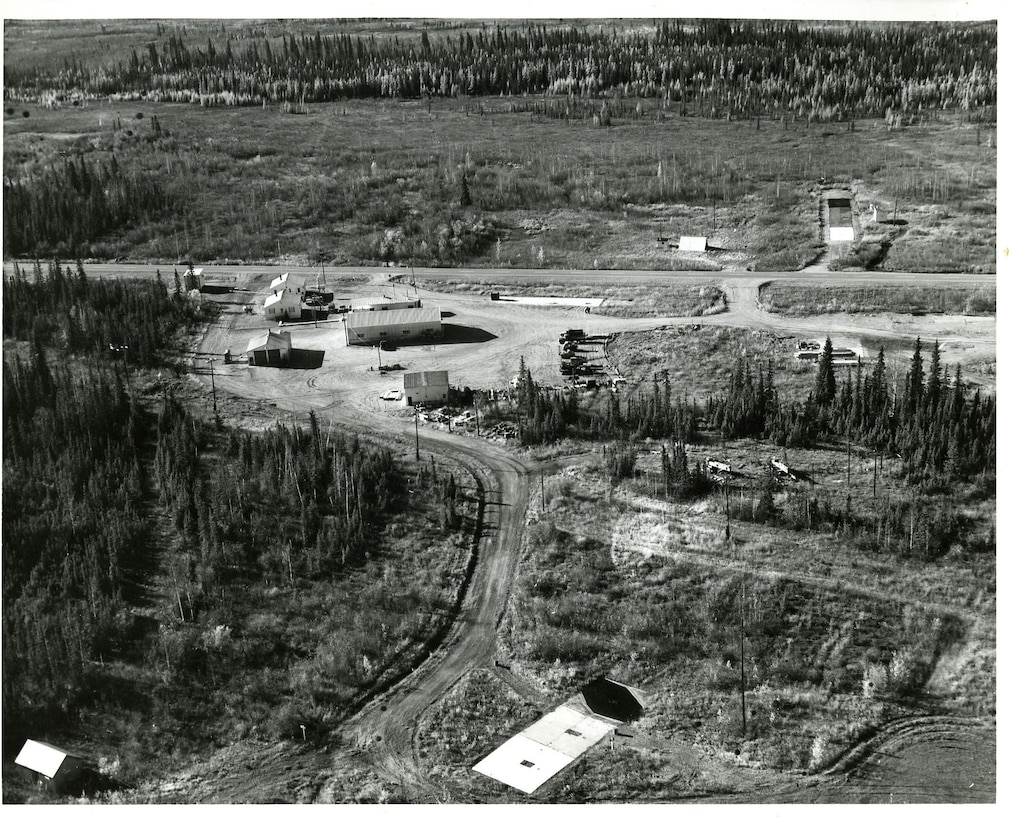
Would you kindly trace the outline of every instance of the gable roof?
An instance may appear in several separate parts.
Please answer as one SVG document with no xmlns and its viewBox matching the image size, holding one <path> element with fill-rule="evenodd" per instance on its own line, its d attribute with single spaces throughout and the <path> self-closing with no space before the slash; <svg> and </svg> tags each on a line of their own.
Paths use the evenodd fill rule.
<svg viewBox="0 0 1009 820">
<path fill-rule="evenodd" d="M 271 341 L 276 342 L 282 347 L 289 346 L 291 342 L 290 332 L 286 331 L 276 331 L 271 328 L 266 331 L 258 334 L 250 339 L 245 352 L 247 352 L 267 346 Z"/>
<path fill-rule="evenodd" d="M 74 757 L 64 750 L 44 742 L 27 739 L 16 758 L 15 763 L 50 778 L 55 777 L 61 767 L 68 757 Z"/>
</svg>

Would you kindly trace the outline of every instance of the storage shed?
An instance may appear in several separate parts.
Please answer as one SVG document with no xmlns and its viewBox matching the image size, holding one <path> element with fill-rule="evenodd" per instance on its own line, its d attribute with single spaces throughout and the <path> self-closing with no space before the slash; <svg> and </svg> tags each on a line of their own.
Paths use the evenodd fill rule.
<svg viewBox="0 0 1009 820">
<path fill-rule="evenodd" d="M 383 341 L 394 345 L 402 342 L 423 340 L 434 341 L 442 337 L 441 313 L 437 307 L 418 307 L 420 308 L 376 311 L 357 310 L 347 314 L 344 325 L 347 345 L 373 345 Z"/>
<path fill-rule="evenodd" d="M 854 241 L 854 231 L 852 216 L 851 202 L 849 198 L 840 196 L 832 196 L 827 199 L 829 237 L 829 241 Z"/>
<path fill-rule="evenodd" d="M 50 744 L 28 738 L 16 758 L 15 763 L 29 770 L 37 784 L 48 787 L 57 792 L 71 792 L 86 772 L 86 767 L 82 758 Z"/>
<path fill-rule="evenodd" d="M 436 402 L 444 403 L 448 401 L 449 381 L 448 371 L 441 370 L 439 371 L 424 371 L 404 374 L 403 383 L 403 398 L 407 406 L 413 406 L 414 404 Z"/>
<path fill-rule="evenodd" d="M 286 331 L 275 331 L 271 329 L 254 337 L 249 341 L 246 352 L 249 365 L 279 365 L 290 361 L 292 348 L 291 335 Z"/>
<path fill-rule="evenodd" d="M 699 252 L 705 252 L 707 249 L 707 239 L 703 236 L 681 236 L 678 245 L 678 250 L 682 251 Z"/>
</svg>

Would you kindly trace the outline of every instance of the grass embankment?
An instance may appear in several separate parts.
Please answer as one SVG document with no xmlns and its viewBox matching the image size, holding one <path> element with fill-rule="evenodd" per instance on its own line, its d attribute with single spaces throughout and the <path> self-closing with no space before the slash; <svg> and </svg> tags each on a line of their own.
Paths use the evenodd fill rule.
<svg viewBox="0 0 1009 820">
<path fill-rule="evenodd" d="M 547 508 L 529 528 L 522 567 L 504 624 L 503 643 L 516 675 L 539 682 L 544 708 L 553 708 L 595 675 L 604 674 L 647 690 L 646 711 L 622 749 L 601 744 L 535 794 L 533 801 L 650 801 L 735 790 L 740 784 L 725 773 L 734 763 L 784 771 L 822 769 L 880 724 L 900 716 L 927 713 L 993 717 L 995 708 L 989 678 L 994 657 L 994 595 L 992 554 L 932 564 L 856 550 L 841 535 L 797 532 L 733 521 L 731 543 L 724 540 L 724 519 L 717 499 L 676 505 L 640 495 L 648 477 L 608 496 L 607 480 L 591 465 L 567 470 L 547 483 Z M 468 697 L 469 688 L 446 701 L 438 715 L 437 732 L 421 742 L 433 771 L 477 799 L 526 799 L 468 770 L 474 762 L 497 746 L 506 732 L 521 729 L 534 718 L 492 678 L 478 685 L 493 690 L 490 697 Z M 835 453 L 814 476 L 817 485 L 832 492 L 844 471 L 844 458 Z M 739 620 L 744 624 L 747 722 L 744 737 L 740 715 Z M 952 648 L 960 653 L 952 683 L 934 679 L 937 660 Z M 456 756 L 440 739 L 462 733 L 469 739 L 466 756 Z"/>
<path fill-rule="evenodd" d="M 759 304 L 765 311 L 791 316 L 809 316 L 827 313 L 883 313 L 912 314 L 925 313 L 979 315 L 991 315 L 995 313 L 996 301 L 996 285 L 977 288 L 937 288 L 925 286 L 888 286 L 826 285 L 808 286 L 777 282 L 773 282 L 761 287 Z"/>
<path fill-rule="evenodd" d="M 603 300 L 602 304 L 591 309 L 593 313 L 626 318 L 670 316 L 700 316 L 726 311 L 725 296 L 718 283 L 713 280 L 696 285 L 622 285 L 609 282 L 603 285 L 586 283 L 566 282 L 562 284 L 530 284 L 501 277 L 468 277 L 464 280 L 453 279 L 451 275 L 441 276 L 422 275 L 419 279 L 439 291 L 486 295 L 493 291 L 501 292 L 502 296 L 540 297 L 598 298 Z"/>
<path fill-rule="evenodd" d="M 856 187 L 856 210 L 875 200 L 883 211 L 897 200 L 908 231 L 893 240 L 884 267 L 931 270 L 940 256 L 943 269 L 994 269 L 994 149 L 976 141 L 974 130 L 943 122 L 892 131 L 870 121 L 851 131 L 839 125 L 707 120 L 656 109 L 597 128 L 590 121 L 554 119 L 523 110 L 505 97 L 473 101 L 391 102 L 354 101 L 306 106 L 296 115 L 281 108 L 210 108 L 143 101 L 85 101 L 79 107 L 55 109 L 23 104 L 5 115 L 4 166 L 14 179 L 80 154 L 94 164 L 109 162 L 113 152 L 123 174 L 155 178 L 170 204 L 157 218 L 140 215 L 121 228 L 58 251 L 65 257 L 215 261 L 295 260 L 309 263 L 352 264 L 391 260 L 422 265 L 469 265 L 522 268 L 641 269 L 798 268 L 821 252 L 818 177 Z M 704 255 L 681 254 L 668 247 L 682 235 L 706 236 L 710 250 Z M 463 176 L 472 204 L 462 205 Z"/>
</svg>

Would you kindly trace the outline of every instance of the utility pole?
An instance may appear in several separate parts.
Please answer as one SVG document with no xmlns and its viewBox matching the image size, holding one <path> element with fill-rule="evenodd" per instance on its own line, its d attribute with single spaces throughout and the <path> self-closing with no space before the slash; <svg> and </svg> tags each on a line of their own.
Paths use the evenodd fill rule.
<svg viewBox="0 0 1009 820">
<path fill-rule="evenodd" d="M 740 609 L 740 633 L 739 637 L 740 645 L 740 676 L 741 682 L 740 686 L 742 727 L 742 738 L 745 742 L 746 736 L 745 674 L 744 643 L 744 622 L 745 600 L 745 573 L 742 582 L 742 593 Z"/>
<path fill-rule="evenodd" d="M 213 359 L 208 357 L 208 362 L 210 366 L 210 372 L 212 383 L 213 406 L 215 418 L 216 419 L 217 415 L 216 392 L 215 382 L 214 378 Z"/>
<path fill-rule="evenodd" d="M 416 460 L 420 462 L 419 441 L 419 432 L 418 409 L 417 405 L 414 404 L 415 415 L 414 413 L 415 421 L 415 450 Z"/>
<path fill-rule="evenodd" d="M 378 357 L 379 371 L 381 372 L 382 368 L 381 353 L 381 347 L 383 343 L 382 341 L 379 341 L 376 347 L 378 353 Z"/>
</svg>

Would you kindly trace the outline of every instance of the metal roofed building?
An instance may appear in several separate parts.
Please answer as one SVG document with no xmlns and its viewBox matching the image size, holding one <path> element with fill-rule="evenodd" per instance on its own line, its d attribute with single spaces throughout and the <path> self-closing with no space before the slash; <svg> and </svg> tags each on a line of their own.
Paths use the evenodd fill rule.
<svg viewBox="0 0 1009 820">
<path fill-rule="evenodd" d="M 48 785 L 57 791 L 72 787 L 74 779 L 82 773 L 85 767 L 83 759 L 55 746 L 44 742 L 28 739 L 16 757 L 15 763 L 31 771 L 37 783 Z"/>
<path fill-rule="evenodd" d="M 681 236 L 678 245 L 678 251 L 704 252 L 707 250 L 707 238 L 704 236 Z"/>
<path fill-rule="evenodd" d="M 287 331 L 275 331 L 270 329 L 252 338 L 247 345 L 246 353 L 249 365 L 278 365 L 290 361 L 292 348 L 291 334 Z"/>
<path fill-rule="evenodd" d="M 444 370 L 437 371 L 425 371 L 405 373 L 403 377 L 403 397 L 407 407 L 419 403 L 439 402 L 444 403 L 448 401 L 449 383 L 448 371 Z"/>
<path fill-rule="evenodd" d="M 827 198 L 827 210 L 829 241 L 853 241 L 855 237 L 850 196 L 841 191 L 828 193 Z"/>
<path fill-rule="evenodd" d="M 473 770 L 528 794 L 533 792 L 621 725 L 620 721 L 594 715 L 590 715 L 564 704 L 531 725 L 519 734 L 511 738 L 474 766 Z"/>
<path fill-rule="evenodd" d="M 442 337 L 441 312 L 437 307 L 420 307 L 411 309 L 385 310 L 359 310 L 346 314 L 345 322 L 346 344 L 351 345 L 373 345 L 384 341 L 394 345 L 404 342 L 421 340 L 434 341 Z"/>
</svg>

